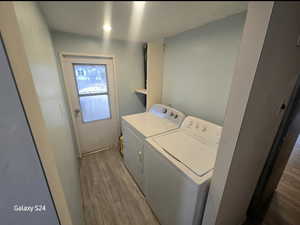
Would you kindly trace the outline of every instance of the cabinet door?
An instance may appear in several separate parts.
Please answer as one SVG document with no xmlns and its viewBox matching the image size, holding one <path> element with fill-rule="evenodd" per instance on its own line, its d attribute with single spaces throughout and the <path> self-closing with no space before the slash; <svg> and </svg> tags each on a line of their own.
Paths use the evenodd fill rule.
<svg viewBox="0 0 300 225">
<path fill-rule="evenodd" d="M 136 136 L 136 135 L 131 129 L 126 127 L 125 129 L 124 127 L 124 160 L 127 167 L 137 183 L 143 192 L 143 145 L 144 141 L 140 138 Z"/>
</svg>

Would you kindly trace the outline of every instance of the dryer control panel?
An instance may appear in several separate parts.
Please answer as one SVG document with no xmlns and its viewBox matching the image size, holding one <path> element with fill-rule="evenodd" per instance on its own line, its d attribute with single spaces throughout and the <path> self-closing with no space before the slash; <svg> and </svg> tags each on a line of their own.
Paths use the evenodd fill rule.
<svg viewBox="0 0 300 225">
<path fill-rule="evenodd" d="M 185 117 L 185 115 L 181 112 L 175 109 L 165 105 L 160 104 L 156 104 L 152 106 L 149 111 L 150 112 L 158 116 L 169 120 L 175 123 L 176 124 L 180 125 L 184 119 Z"/>
</svg>

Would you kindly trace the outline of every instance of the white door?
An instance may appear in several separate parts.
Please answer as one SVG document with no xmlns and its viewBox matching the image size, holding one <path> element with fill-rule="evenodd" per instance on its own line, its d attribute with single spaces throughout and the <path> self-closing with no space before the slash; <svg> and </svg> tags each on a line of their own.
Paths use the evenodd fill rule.
<svg viewBox="0 0 300 225">
<path fill-rule="evenodd" d="M 118 124 L 117 101 L 114 70 L 113 63 L 113 58 L 108 58 L 81 56 L 63 55 L 61 57 L 64 77 L 69 103 L 70 111 L 72 115 L 72 118 L 78 145 L 81 153 L 86 153 L 99 150 L 111 148 L 117 143 L 118 133 Z"/>
</svg>

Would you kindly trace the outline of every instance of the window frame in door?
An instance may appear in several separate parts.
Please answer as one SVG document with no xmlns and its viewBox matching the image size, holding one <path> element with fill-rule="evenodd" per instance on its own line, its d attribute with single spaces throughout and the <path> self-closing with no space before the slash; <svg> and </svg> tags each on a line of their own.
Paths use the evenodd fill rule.
<svg viewBox="0 0 300 225">
<path fill-rule="evenodd" d="M 108 73 L 106 64 L 101 64 L 83 63 L 72 63 L 72 65 L 76 87 L 77 94 L 80 108 L 80 111 L 82 111 L 81 108 L 80 97 L 96 96 L 105 95 L 108 97 L 109 116 L 109 117 L 102 119 L 93 120 L 89 121 L 84 121 L 83 116 L 82 114 L 81 119 L 82 123 L 90 123 L 103 120 L 108 120 L 112 119 L 111 105 L 110 94 Z M 106 92 L 97 93 L 85 94 L 80 94 L 79 91 L 78 87 L 78 83 L 75 72 L 75 66 L 78 65 L 91 65 L 89 66 L 98 65 L 104 65 L 106 73 L 105 72 L 106 80 L 106 84 L 107 88 Z"/>
</svg>

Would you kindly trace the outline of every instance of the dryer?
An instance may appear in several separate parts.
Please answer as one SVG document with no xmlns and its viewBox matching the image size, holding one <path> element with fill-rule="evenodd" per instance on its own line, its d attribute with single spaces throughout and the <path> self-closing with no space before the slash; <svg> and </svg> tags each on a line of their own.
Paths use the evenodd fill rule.
<svg viewBox="0 0 300 225">
<path fill-rule="evenodd" d="M 183 113 L 176 110 L 170 107 L 160 104 L 154 104 L 148 112 L 130 115 L 122 117 L 122 131 L 124 138 L 124 162 L 129 171 L 143 193 L 144 191 L 144 175 L 143 171 L 144 167 L 144 155 L 143 151 L 145 139 L 149 137 L 173 130 L 179 127 L 185 117 Z"/>
<path fill-rule="evenodd" d="M 146 199 L 162 225 L 200 225 L 206 201 L 210 180 L 212 176 L 219 140 L 221 135 L 222 127 L 195 117 L 188 116 L 184 120 L 180 128 L 163 134 L 146 139 L 146 143 L 144 149 L 144 170 L 145 182 L 144 186 Z"/>
</svg>

